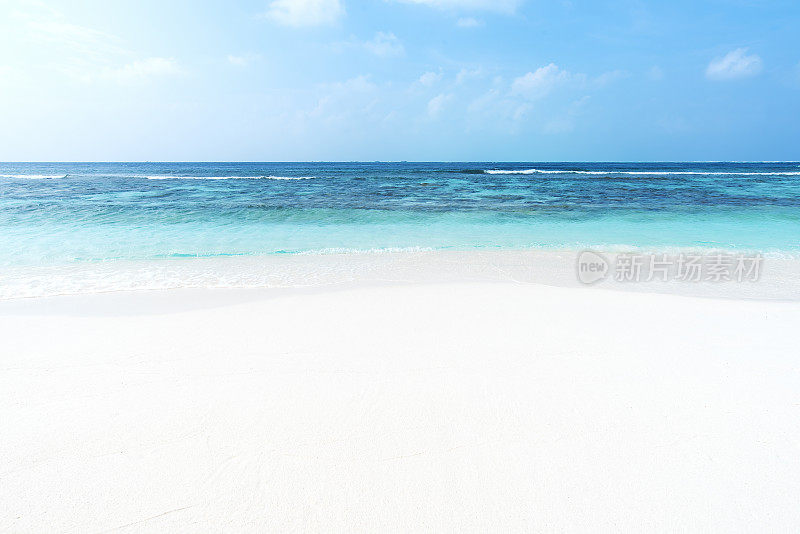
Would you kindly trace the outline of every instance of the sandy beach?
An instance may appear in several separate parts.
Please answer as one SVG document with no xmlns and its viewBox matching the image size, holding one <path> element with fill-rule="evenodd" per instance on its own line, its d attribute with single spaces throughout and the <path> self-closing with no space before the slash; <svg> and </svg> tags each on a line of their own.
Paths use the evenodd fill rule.
<svg viewBox="0 0 800 534">
<path fill-rule="evenodd" d="M 701 2 L 478 0 L 288 0 L 165 2 L 76 0 L 0 0 L 0 534 L 233 534 L 800 533 L 800 30 L 800 0 Z"/>
<path fill-rule="evenodd" d="M 800 527 L 800 396 L 795 329 L 800 322 L 800 303 L 684 296 L 507 282 L 464 281 L 456 283 L 385 283 L 309 289 L 183 289 L 0 301 L 1 368 L 0 531 L 16 532 L 494 531 L 791 531 Z"/>
</svg>

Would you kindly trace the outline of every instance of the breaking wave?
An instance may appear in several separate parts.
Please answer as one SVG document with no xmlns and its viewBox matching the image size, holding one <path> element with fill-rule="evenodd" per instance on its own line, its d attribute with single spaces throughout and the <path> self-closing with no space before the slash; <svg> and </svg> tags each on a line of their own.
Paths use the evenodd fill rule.
<svg viewBox="0 0 800 534">
<path fill-rule="evenodd" d="M 0 174 L 0 178 L 15 179 L 48 179 L 61 178 L 65 178 L 69 175 L 64 174 L 50 175 L 26 174 Z"/>
<path fill-rule="evenodd" d="M 166 175 L 155 175 L 145 177 L 151 180 L 175 180 L 179 179 L 190 180 L 220 180 L 253 179 L 286 180 L 304 180 L 317 178 L 314 176 L 267 176 L 263 175 L 257 176 L 188 176 Z"/>
<path fill-rule="evenodd" d="M 706 171 L 617 171 L 613 170 L 603 171 L 567 170 L 533 169 L 510 170 L 494 169 L 482 171 L 486 174 L 494 175 L 515 174 L 529 175 L 534 174 L 575 174 L 598 175 L 650 175 L 657 176 L 680 175 L 731 175 L 768 176 L 793 176 L 800 175 L 800 172 L 790 171 L 783 172 L 779 171 L 773 172 L 728 172 Z"/>
</svg>

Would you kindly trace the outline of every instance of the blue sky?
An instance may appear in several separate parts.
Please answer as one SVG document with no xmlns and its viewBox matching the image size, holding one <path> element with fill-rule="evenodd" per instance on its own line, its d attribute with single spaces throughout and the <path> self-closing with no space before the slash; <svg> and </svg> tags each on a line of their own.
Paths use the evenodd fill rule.
<svg viewBox="0 0 800 534">
<path fill-rule="evenodd" d="M 555 0 L 251 0 L 236 2 L 169 1 L 5 0 L 0 4 L 0 160 L 251 160 L 800 160 L 800 2 L 744 0 L 647 2 Z"/>
</svg>

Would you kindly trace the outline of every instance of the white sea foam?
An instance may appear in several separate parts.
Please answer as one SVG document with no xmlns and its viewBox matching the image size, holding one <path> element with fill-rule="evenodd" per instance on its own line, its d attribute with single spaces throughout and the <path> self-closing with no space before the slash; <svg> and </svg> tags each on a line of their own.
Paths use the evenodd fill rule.
<svg viewBox="0 0 800 534">
<path fill-rule="evenodd" d="M 432 251 L 415 247 L 376 249 L 323 249 L 302 254 L 111 261 L 64 265 L 4 267 L 0 295 L 0 301 L 36 297 L 130 291 L 205 288 L 283 288 L 322 287 L 348 283 L 458 281 L 504 281 L 545 283 L 554 285 L 578 283 L 574 277 L 574 260 L 579 251 L 589 248 L 610 255 L 621 253 L 666 253 L 674 256 L 682 252 L 702 254 L 720 253 L 751 254 L 747 251 L 719 248 L 638 248 L 622 245 L 549 249 Z M 774 251 L 761 253 L 765 260 L 764 278 L 756 285 L 716 285 L 724 295 L 726 287 L 750 298 L 760 294 L 767 298 L 800 298 L 800 285 L 796 276 L 800 254 Z M 694 284 L 686 284 L 686 291 L 691 294 Z"/>
<path fill-rule="evenodd" d="M 23 298 L 128 291 L 204 288 L 283 288 L 320 286 L 374 277 L 376 269 L 393 272 L 401 259 L 387 253 L 414 253 L 434 250 L 421 247 L 390 247 L 369 249 L 328 248 L 289 254 L 279 254 L 260 256 L 233 256 L 92 262 L 54 265 L 21 266 L 4 268 L 2 284 L 0 284 L 0 301 Z M 414 256 L 404 256 L 407 268 L 413 270 L 415 263 L 407 264 Z"/>
<path fill-rule="evenodd" d="M 602 171 L 533 169 L 511 170 L 499 170 L 494 169 L 483 171 L 487 174 L 520 174 L 524 175 L 537 174 L 575 174 L 598 175 L 651 175 L 655 176 L 678 175 L 741 175 L 764 176 L 793 176 L 800 175 L 800 172 L 789 171 L 761 172 L 726 172 L 704 171 L 612 171 L 614 170 Z"/>
<path fill-rule="evenodd" d="M 258 179 L 281 180 L 304 180 L 317 178 L 314 176 L 275 176 L 271 175 L 247 176 L 188 176 L 166 175 L 151 175 L 146 177 L 147 179 L 154 180 L 174 180 L 178 179 L 189 180 L 217 180 L 240 179 Z"/>
<path fill-rule="evenodd" d="M 304 180 L 317 178 L 315 176 L 281 176 L 267 175 L 245 176 L 192 176 L 170 175 L 149 175 L 145 176 L 136 174 L 104 174 L 102 173 L 96 176 L 103 177 L 134 178 L 144 178 L 152 180 L 217 180 L 240 179 L 258 179 L 281 180 Z M 70 174 L 0 174 L 0 179 L 4 178 L 9 179 L 48 179 L 69 178 Z"/>
<path fill-rule="evenodd" d="M 64 178 L 69 175 L 63 174 L 51 175 L 17 174 L 0 174 L 0 178 L 21 179 L 43 179 Z"/>
<path fill-rule="evenodd" d="M 484 173 L 489 174 L 525 174 L 544 173 L 559 172 L 557 171 L 543 171 L 535 169 L 527 169 L 523 170 L 485 170 Z"/>
<path fill-rule="evenodd" d="M 296 252 L 297 255 L 319 255 L 342 254 L 380 254 L 397 253 L 420 252 L 428 252 L 436 250 L 431 247 L 410 246 L 412 247 L 393 247 L 371 248 L 357 248 L 333 247 Z"/>
</svg>

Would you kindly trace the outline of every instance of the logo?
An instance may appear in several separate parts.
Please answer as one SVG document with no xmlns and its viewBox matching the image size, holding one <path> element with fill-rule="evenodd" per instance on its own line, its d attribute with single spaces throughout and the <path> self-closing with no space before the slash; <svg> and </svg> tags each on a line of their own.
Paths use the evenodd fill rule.
<svg viewBox="0 0 800 534">
<path fill-rule="evenodd" d="M 577 276 L 579 281 L 585 284 L 592 284 L 605 279 L 609 273 L 610 265 L 607 259 L 602 254 L 587 250 L 580 253 L 577 260 Z"/>
</svg>

